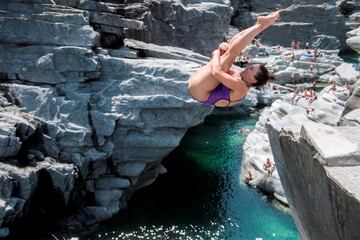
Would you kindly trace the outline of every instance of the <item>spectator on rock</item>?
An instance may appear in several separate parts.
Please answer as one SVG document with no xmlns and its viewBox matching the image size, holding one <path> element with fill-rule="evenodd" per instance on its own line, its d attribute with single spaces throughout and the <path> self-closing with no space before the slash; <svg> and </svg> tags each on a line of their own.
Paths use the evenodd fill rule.
<svg viewBox="0 0 360 240">
<path fill-rule="evenodd" d="M 272 174 L 275 169 L 275 165 L 271 163 L 269 158 L 268 157 L 266 161 L 263 165 L 263 169 L 266 171 L 267 171 L 267 175 L 270 177 L 272 177 Z"/>
<path fill-rule="evenodd" d="M 316 99 L 317 101 L 317 96 L 315 91 L 311 90 L 311 96 L 309 100 L 309 104 L 313 103 Z"/>
<path fill-rule="evenodd" d="M 317 80 L 315 80 L 312 84 L 311 90 L 312 89 L 315 93 L 317 89 L 316 84 L 317 84 Z"/>
<path fill-rule="evenodd" d="M 248 174 L 245 176 L 245 183 L 248 184 L 249 184 L 250 181 L 253 180 L 253 176 L 250 170 L 246 173 Z"/>
<path fill-rule="evenodd" d="M 295 40 L 292 40 L 291 44 L 291 48 L 294 49 L 296 49 L 296 45 Z"/>
<path fill-rule="evenodd" d="M 315 112 L 315 109 L 313 108 L 306 108 L 306 116 L 310 116 L 308 115 L 312 112 Z"/>
<path fill-rule="evenodd" d="M 328 89 L 328 93 L 331 91 L 336 91 L 336 81 L 334 80 L 331 81 L 331 86 L 329 90 Z"/>
<path fill-rule="evenodd" d="M 305 47 L 305 48 L 307 51 L 310 47 L 309 42 L 306 42 Z"/>
<path fill-rule="evenodd" d="M 291 84 L 296 84 L 295 72 L 294 74 L 294 71 L 291 75 L 290 80 L 291 80 Z"/>
<path fill-rule="evenodd" d="M 310 64 L 309 69 L 311 73 L 313 73 L 314 65 L 312 64 Z"/>
<path fill-rule="evenodd" d="M 297 86 L 293 94 L 292 101 L 293 106 L 294 104 L 294 100 L 295 102 L 296 104 L 300 98 L 301 98 L 299 94 L 301 90 L 302 89 L 298 86 Z"/>
</svg>

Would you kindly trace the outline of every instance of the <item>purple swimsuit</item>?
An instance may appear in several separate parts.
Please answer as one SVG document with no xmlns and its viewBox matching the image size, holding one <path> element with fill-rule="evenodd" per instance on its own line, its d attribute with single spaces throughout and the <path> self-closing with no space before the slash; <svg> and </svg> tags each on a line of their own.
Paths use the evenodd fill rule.
<svg viewBox="0 0 360 240">
<path fill-rule="evenodd" d="M 206 101 L 204 101 L 200 102 L 206 105 L 215 105 L 216 102 L 223 99 L 229 101 L 229 103 L 231 102 L 230 99 L 230 89 L 220 83 L 215 89 L 211 91 L 209 97 Z"/>
</svg>

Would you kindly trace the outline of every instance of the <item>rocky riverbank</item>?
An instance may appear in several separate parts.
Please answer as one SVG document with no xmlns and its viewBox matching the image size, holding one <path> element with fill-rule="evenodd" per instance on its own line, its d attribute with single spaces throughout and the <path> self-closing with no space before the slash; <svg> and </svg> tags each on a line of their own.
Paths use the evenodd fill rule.
<svg viewBox="0 0 360 240">
<path fill-rule="evenodd" d="M 285 91 L 275 90 L 278 94 L 282 94 L 281 98 L 262 111 L 254 131 L 249 134 L 244 144 L 243 165 L 241 179 L 246 181 L 252 186 L 272 195 L 282 202 L 289 205 L 295 222 L 302 239 L 353 239 L 360 234 L 356 225 L 359 220 L 359 212 L 360 199 L 357 186 L 359 182 L 358 175 L 360 144 L 357 138 L 360 124 L 359 111 L 360 72 L 354 68 L 353 64 L 344 63 L 334 54 L 323 54 L 315 63 L 308 61 L 300 61 L 282 60 L 282 65 L 277 70 L 280 79 L 292 81 L 294 76 L 298 80 L 303 77 L 304 82 L 297 82 L 297 86 L 303 88 L 297 92 L 287 93 Z M 266 166 L 267 157 L 275 167 L 274 171 Z M 315 85 L 306 83 L 305 76 L 311 77 L 311 81 L 318 81 Z M 327 83 L 323 89 L 317 89 L 322 82 Z M 310 63 L 314 65 L 313 69 L 309 68 Z M 307 51 L 301 49 L 303 56 Z M 282 53 L 280 59 L 284 59 L 284 53 Z M 316 69 L 317 63 L 321 66 Z M 279 62 L 272 65 L 278 66 Z"/>
<path fill-rule="evenodd" d="M 266 126 L 270 121 L 275 123 L 281 121 L 285 123 L 282 125 L 299 130 L 305 122 L 310 121 L 336 126 L 343 113 L 347 101 L 356 86 L 355 83 L 360 80 L 360 73 L 354 69 L 353 65 L 345 63 L 335 54 L 324 53 L 318 58 L 316 63 L 311 62 L 312 57 L 306 58 L 307 54 L 307 50 L 299 50 L 298 54 L 305 56 L 303 60 L 294 60 L 284 59 L 284 55 L 287 56 L 286 52 L 278 55 L 280 58 L 270 61 L 272 56 L 266 57 L 274 67 L 275 73 L 281 82 L 288 82 L 288 86 L 294 87 L 295 85 L 303 89 L 297 93 L 291 92 L 287 92 L 286 89 L 273 90 L 274 93 L 279 95 L 281 99 L 274 102 L 271 106 L 263 110 L 254 131 L 249 134 L 244 144 L 243 167 L 241 178 L 245 179 L 249 170 L 252 174 L 253 179 L 248 183 L 268 193 L 272 194 L 282 202 L 287 203 L 284 191 L 281 185 L 280 179 L 277 170 L 273 172 L 272 176 L 268 176 L 268 171 L 262 167 L 268 157 L 274 163 Z M 319 90 L 312 93 L 313 85 L 313 81 L 317 81 L 315 87 Z M 330 82 L 335 82 L 336 88 L 331 90 Z M 319 84 L 326 85 L 321 91 L 318 86 Z M 309 68 L 311 64 L 315 65 L 313 69 Z M 296 84 L 290 84 L 295 80 Z"/>
</svg>

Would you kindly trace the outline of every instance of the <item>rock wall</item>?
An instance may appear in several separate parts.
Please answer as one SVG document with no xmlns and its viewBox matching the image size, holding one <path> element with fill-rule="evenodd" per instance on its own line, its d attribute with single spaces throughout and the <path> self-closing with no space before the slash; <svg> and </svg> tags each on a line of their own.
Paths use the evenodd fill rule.
<svg viewBox="0 0 360 240">
<path fill-rule="evenodd" d="M 281 129 L 269 124 L 269 136 L 273 153 L 291 210 L 294 219 L 302 239 L 356 239 L 360 234 L 357 224 L 360 219 L 360 192 L 358 186 L 360 182 L 359 174 L 360 152 L 360 142 L 357 136 L 360 132 L 360 127 L 331 127 L 321 124 L 307 124 L 303 126 L 300 134 Z"/>
<path fill-rule="evenodd" d="M 356 51 L 360 52 L 360 5 L 358 1 L 344 0 L 340 0 L 342 1 L 337 1 L 337 4 L 342 14 L 347 17 L 347 24 L 352 30 L 346 33 L 347 38 L 346 40 L 346 44 L 351 48 Z"/>
<path fill-rule="evenodd" d="M 359 218 L 360 197 L 358 185 L 360 180 L 358 176 L 360 157 L 360 142 L 358 135 L 360 130 L 359 111 L 360 107 L 359 103 L 360 75 L 348 64 L 342 64 L 335 69 L 339 81 L 346 83 L 352 83 L 352 89 L 337 85 L 335 90 L 330 90 L 329 86 L 324 88 L 320 93 L 317 100 L 311 103 L 306 98 L 300 98 L 298 102 L 292 103 L 292 94 L 285 95 L 282 99 L 274 102 L 270 108 L 264 109 L 254 131 L 249 134 L 244 145 L 243 169 L 241 178 L 245 177 L 246 171 L 252 171 L 253 177 L 249 184 L 275 196 L 275 197 L 289 205 L 292 215 L 302 239 L 355 239 L 360 234 L 357 225 Z M 262 166 L 268 156 L 275 163 L 276 169 L 272 176 L 268 177 Z"/>
<path fill-rule="evenodd" d="M 301 42 L 303 47 L 306 42 L 310 43 L 315 47 L 323 49 L 340 49 L 347 48 L 345 33 L 353 29 L 357 26 L 354 22 L 360 23 L 355 15 L 351 16 L 350 11 L 356 11 L 360 6 L 357 1 L 339 1 L 315 0 L 317 1 L 303 0 L 290 1 L 284 0 L 280 1 L 246 0 L 241 1 L 232 1 L 232 5 L 235 13 L 232 19 L 232 25 L 238 28 L 245 28 L 253 24 L 258 15 L 267 13 L 281 8 L 281 15 L 279 20 L 272 27 L 267 30 L 259 37 L 264 44 L 275 45 L 279 44 L 283 46 L 290 46 L 292 40 L 297 40 Z"/>
<path fill-rule="evenodd" d="M 317 94 L 317 98 L 312 103 L 306 97 L 301 97 L 296 101 L 293 94 L 284 94 L 281 99 L 274 102 L 270 107 L 263 110 L 254 131 L 250 133 L 244 144 L 243 168 L 241 178 L 244 179 L 246 171 L 252 171 L 253 179 L 248 182 L 249 184 L 275 196 L 275 197 L 289 205 L 292 215 L 302 239 L 356 239 L 360 234 L 357 224 L 359 220 L 360 205 L 359 184 L 360 142 L 358 135 L 360 131 L 359 108 L 360 73 L 350 64 L 343 63 L 339 65 L 330 72 L 319 76 L 319 80 L 335 81 L 337 85 L 334 90 L 328 85 Z M 275 163 L 276 169 L 272 176 L 268 176 L 262 167 L 267 157 Z"/>
<path fill-rule="evenodd" d="M 166 171 L 160 160 L 176 147 L 188 128 L 198 124 L 212 111 L 212 107 L 204 107 L 192 99 L 187 90 L 187 81 L 192 73 L 209 58 L 188 50 L 147 44 L 130 40 L 124 41 L 125 29 L 143 30 L 144 22 L 124 18 L 126 4 L 93 1 L 31 0 L 4 1 L 0 0 L 0 80 L 0 118 L 0 169 L 1 173 L 0 202 L 0 238 L 9 234 L 9 226 L 20 217 L 24 217 L 37 200 L 44 196 L 62 203 L 48 202 L 60 212 L 70 205 L 77 205 L 78 211 L 67 218 L 68 228 L 77 230 L 108 218 L 119 212 L 126 204 L 133 191 L 154 181 L 157 175 Z M 45 192 L 40 190 L 44 184 L 48 184 Z"/>
<path fill-rule="evenodd" d="M 270 177 L 262 167 L 268 157 L 273 163 L 273 155 L 270 145 L 266 126 L 269 122 L 276 122 L 284 127 L 291 126 L 295 131 L 299 131 L 302 124 L 312 121 L 326 124 L 336 126 L 343 115 L 348 112 L 352 112 L 342 118 L 344 123 L 349 121 L 348 124 L 352 123 L 356 124 L 357 115 L 352 110 L 357 106 L 358 102 L 356 98 L 356 89 L 350 98 L 350 92 L 345 86 L 345 84 L 355 84 L 360 80 L 360 76 L 359 72 L 355 70 L 351 64 L 344 63 L 336 54 L 329 52 L 323 52 L 322 56 L 317 58 L 316 66 L 313 71 L 309 71 L 309 65 L 314 64 L 307 59 L 291 61 L 279 58 L 279 54 L 270 48 L 266 50 L 270 53 L 266 58 L 268 63 L 272 67 L 277 78 L 276 82 L 287 84 L 291 87 L 295 86 L 290 83 L 291 75 L 294 74 L 297 86 L 304 89 L 311 88 L 311 83 L 316 80 L 320 84 L 327 84 L 334 80 L 337 84 L 337 89 L 331 92 L 328 85 L 321 91 L 317 92 L 317 99 L 310 103 L 309 99 L 304 97 L 304 91 L 298 94 L 295 100 L 293 92 L 288 92 L 286 88 L 270 87 L 270 93 L 277 96 L 279 100 L 275 101 L 270 107 L 266 108 L 262 111 L 254 130 L 247 137 L 243 145 L 242 170 L 240 178 L 244 179 L 248 171 L 252 171 L 253 179 L 248 184 L 276 197 L 280 201 L 287 203 L 286 197 L 277 170 Z M 306 54 L 306 50 L 296 50 L 294 56 L 300 56 Z M 249 52 L 254 55 L 256 48 Z M 255 58 L 254 61 L 260 61 L 262 58 Z"/>
<path fill-rule="evenodd" d="M 125 32 L 127 37 L 147 42 L 155 43 L 161 45 L 168 45 L 186 48 L 209 56 L 212 51 L 218 47 L 219 43 L 223 41 L 231 19 L 232 13 L 232 9 L 228 0 L 212 1 L 208 1 L 188 0 L 184 1 L 166 0 L 157 0 L 155 1 L 139 1 L 135 4 L 130 4 L 126 8 L 126 17 L 143 21 L 146 27 L 142 31 L 131 29 Z"/>
</svg>

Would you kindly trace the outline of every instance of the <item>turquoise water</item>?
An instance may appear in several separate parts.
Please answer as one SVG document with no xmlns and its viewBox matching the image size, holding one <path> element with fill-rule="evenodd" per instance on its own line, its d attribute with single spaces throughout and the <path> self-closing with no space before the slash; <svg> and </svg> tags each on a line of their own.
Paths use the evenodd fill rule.
<svg viewBox="0 0 360 240">
<path fill-rule="evenodd" d="M 344 61 L 348 63 L 359 64 L 360 54 L 357 53 L 353 51 L 348 51 L 340 54 L 339 55 Z"/>
<path fill-rule="evenodd" d="M 130 201 L 129 209 L 102 225 L 92 236 L 80 239 L 188 239 L 242 239 L 246 240 L 260 238 L 264 240 L 285 240 L 299 239 L 295 226 L 290 215 L 277 207 L 272 200 L 265 197 L 255 190 L 246 186 L 243 182 L 239 182 L 240 162 L 242 154 L 242 145 L 246 136 L 236 133 L 240 127 L 252 129 L 257 121 L 258 116 L 253 116 L 249 118 L 228 118 L 224 119 L 217 117 L 206 118 L 205 123 L 190 129 L 182 140 L 181 145 L 168 156 L 163 162 L 169 172 L 160 176 L 153 185 L 144 188 L 135 193 Z"/>
</svg>

